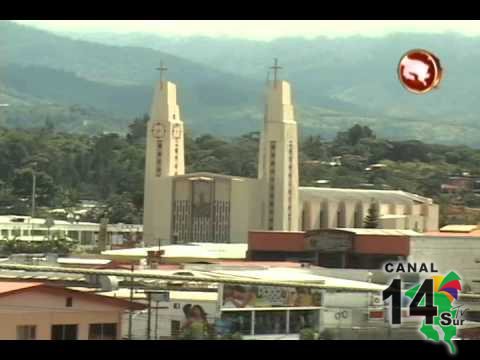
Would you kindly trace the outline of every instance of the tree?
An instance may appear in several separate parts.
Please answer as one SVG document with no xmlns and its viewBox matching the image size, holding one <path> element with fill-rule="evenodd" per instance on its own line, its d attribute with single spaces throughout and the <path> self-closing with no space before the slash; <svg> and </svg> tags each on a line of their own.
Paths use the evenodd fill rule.
<svg viewBox="0 0 480 360">
<path fill-rule="evenodd" d="M 354 146 L 359 143 L 361 139 L 375 138 L 375 135 L 371 129 L 367 126 L 363 126 L 356 124 L 345 132 L 338 132 L 336 139 L 336 143 L 346 145 Z"/>
<path fill-rule="evenodd" d="M 52 199 L 54 199 L 57 189 L 51 176 L 42 171 L 35 171 L 36 181 L 36 198 L 39 205 L 50 205 Z M 12 185 L 14 189 L 14 194 L 20 196 L 31 198 L 32 193 L 33 173 L 34 170 L 30 168 L 22 168 L 15 171 L 14 177 L 12 181 Z"/>
<path fill-rule="evenodd" d="M 125 193 L 111 196 L 107 201 L 108 211 L 108 217 L 111 223 L 116 223 L 137 224 L 141 222 L 141 218 L 140 214 L 138 210 L 134 205 L 130 194 Z"/>
<path fill-rule="evenodd" d="M 149 117 L 146 113 L 142 118 L 136 118 L 128 127 L 129 130 L 126 138 L 128 142 L 133 143 L 143 143 L 146 137 L 147 127 L 147 123 L 149 119 Z"/>
<path fill-rule="evenodd" d="M 365 228 L 378 228 L 379 215 L 378 212 L 378 206 L 373 200 L 368 210 L 368 213 L 365 219 L 364 224 Z"/>
</svg>

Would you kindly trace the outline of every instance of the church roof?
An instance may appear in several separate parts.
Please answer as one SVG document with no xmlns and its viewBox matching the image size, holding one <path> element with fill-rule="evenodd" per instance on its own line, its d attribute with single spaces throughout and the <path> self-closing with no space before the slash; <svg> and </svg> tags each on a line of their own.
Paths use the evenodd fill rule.
<svg viewBox="0 0 480 360">
<path fill-rule="evenodd" d="M 402 203 L 406 205 L 410 205 L 414 203 L 422 203 L 431 204 L 433 203 L 432 199 L 406 192 L 397 190 L 380 190 L 358 189 L 336 188 L 299 187 L 300 197 L 304 199 L 312 198 L 316 198 L 328 200 L 343 201 L 357 201 L 368 202 L 373 199 L 382 202 L 391 202 Z"/>
</svg>

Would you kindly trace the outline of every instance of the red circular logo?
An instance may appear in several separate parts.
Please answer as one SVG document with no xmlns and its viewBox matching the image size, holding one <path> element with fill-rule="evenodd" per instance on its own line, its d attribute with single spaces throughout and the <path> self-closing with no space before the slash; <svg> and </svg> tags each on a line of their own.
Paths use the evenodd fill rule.
<svg viewBox="0 0 480 360">
<path fill-rule="evenodd" d="M 401 84 L 408 90 L 414 93 L 419 94 L 427 93 L 438 86 L 442 76 L 442 70 L 439 59 L 435 55 L 425 50 L 417 49 L 407 52 L 401 59 L 398 66 L 398 74 Z"/>
</svg>

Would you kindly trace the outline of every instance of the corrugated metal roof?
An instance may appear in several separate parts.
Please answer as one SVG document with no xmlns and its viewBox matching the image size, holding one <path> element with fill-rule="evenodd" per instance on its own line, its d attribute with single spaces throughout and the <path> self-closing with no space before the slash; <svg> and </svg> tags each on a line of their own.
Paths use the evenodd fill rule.
<svg viewBox="0 0 480 360">
<path fill-rule="evenodd" d="M 7 295 L 12 292 L 33 288 L 46 289 L 46 290 L 65 295 L 66 294 L 76 294 L 84 296 L 88 296 L 92 301 L 107 303 L 115 306 L 119 306 L 125 308 L 132 306 L 136 309 L 144 309 L 145 306 L 135 302 L 129 303 L 131 302 L 121 299 L 115 299 L 102 296 L 94 293 L 82 291 L 78 291 L 68 288 L 58 287 L 49 285 L 44 283 L 24 282 L 20 282 L 0 281 L 0 295 Z"/>
<path fill-rule="evenodd" d="M 209 243 L 194 243 L 187 245 L 171 245 L 161 246 L 160 249 L 164 251 L 163 258 L 198 259 L 242 259 L 246 258 L 246 253 L 248 249 L 248 244 L 231 244 Z M 156 247 L 139 248 L 135 248 L 103 251 L 102 254 L 109 257 L 135 257 L 144 258 L 148 256 L 148 251 L 158 251 L 159 247 L 155 246 Z"/>
<path fill-rule="evenodd" d="M 373 283 L 360 281 L 337 278 L 318 275 L 311 271 L 303 269 L 281 268 L 270 268 L 272 269 L 263 270 L 243 271 L 227 270 L 211 271 L 216 273 L 236 278 L 255 279 L 260 279 L 266 281 L 295 281 L 315 283 L 322 283 L 327 286 L 336 287 L 354 288 L 375 291 L 381 291 L 388 287 L 387 286 Z"/>
<path fill-rule="evenodd" d="M 42 283 L 38 282 L 24 282 L 4 281 L 0 281 L 0 294 L 5 294 L 19 290 L 36 287 L 39 286 L 43 285 Z"/>
<path fill-rule="evenodd" d="M 73 265 L 71 264 L 82 265 L 104 265 L 108 264 L 112 261 L 108 259 L 98 259 L 78 258 L 58 258 L 57 262 L 60 264 L 66 264 Z"/>
</svg>

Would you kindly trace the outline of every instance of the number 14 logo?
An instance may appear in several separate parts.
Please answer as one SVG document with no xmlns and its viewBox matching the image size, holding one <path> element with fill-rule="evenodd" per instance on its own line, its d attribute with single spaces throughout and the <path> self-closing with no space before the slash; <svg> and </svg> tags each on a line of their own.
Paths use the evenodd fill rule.
<svg viewBox="0 0 480 360">
<path fill-rule="evenodd" d="M 434 317 L 438 315 L 438 307 L 434 305 L 433 279 L 426 279 L 416 293 L 409 306 L 409 310 L 410 316 L 425 316 L 425 324 L 433 324 Z M 401 279 L 394 279 L 389 287 L 383 291 L 383 301 L 392 298 L 390 307 L 391 313 L 391 321 L 392 325 L 400 325 L 401 323 L 402 292 Z M 424 305 L 420 305 L 420 304 L 425 297 Z"/>
</svg>

